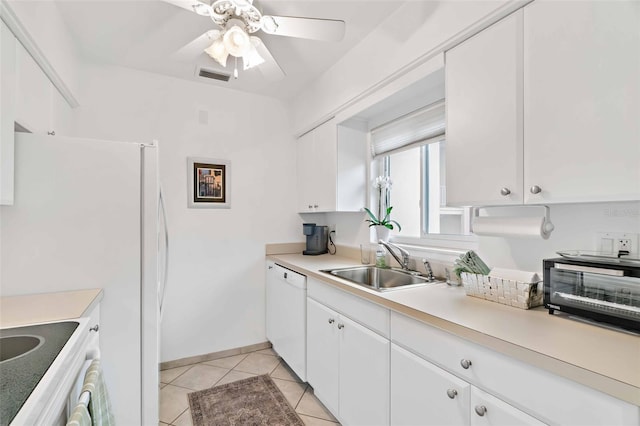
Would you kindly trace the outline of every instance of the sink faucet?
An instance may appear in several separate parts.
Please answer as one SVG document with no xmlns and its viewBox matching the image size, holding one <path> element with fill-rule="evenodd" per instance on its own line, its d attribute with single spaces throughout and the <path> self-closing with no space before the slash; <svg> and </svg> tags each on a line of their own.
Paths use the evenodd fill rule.
<svg viewBox="0 0 640 426">
<path fill-rule="evenodd" d="M 409 264 L 410 256 L 408 252 L 402 248 L 390 243 L 384 241 L 379 239 L 378 243 L 384 246 L 387 250 L 394 258 L 400 265 L 404 270 L 409 270 Z M 399 257 L 392 249 L 396 249 L 401 253 L 402 258 Z"/>
<path fill-rule="evenodd" d="M 422 259 L 425 269 L 427 273 L 427 280 L 430 281 L 435 281 L 435 278 L 433 274 L 433 271 L 429 262 L 427 259 Z"/>
</svg>

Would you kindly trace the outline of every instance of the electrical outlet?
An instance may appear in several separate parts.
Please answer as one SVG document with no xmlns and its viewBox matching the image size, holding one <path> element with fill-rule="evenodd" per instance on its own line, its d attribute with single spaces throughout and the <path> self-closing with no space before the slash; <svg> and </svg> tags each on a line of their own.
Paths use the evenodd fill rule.
<svg viewBox="0 0 640 426">
<path fill-rule="evenodd" d="M 622 251 L 626 251 L 630 254 L 638 254 L 638 234 L 633 233 L 615 232 L 597 232 L 596 250 L 607 254 L 616 255 Z"/>
<path fill-rule="evenodd" d="M 625 252 L 631 253 L 632 251 L 632 243 L 631 239 L 625 238 L 621 238 L 616 241 L 617 243 L 617 248 L 616 252 L 627 251 Z"/>
</svg>

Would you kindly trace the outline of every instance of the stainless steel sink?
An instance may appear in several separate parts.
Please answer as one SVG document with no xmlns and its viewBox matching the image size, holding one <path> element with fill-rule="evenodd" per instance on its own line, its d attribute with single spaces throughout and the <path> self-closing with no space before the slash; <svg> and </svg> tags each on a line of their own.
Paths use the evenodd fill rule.
<svg viewBox="0 0 640 426">
<path fill-rule="evenodd" d="M 357 267 L 323 270 L 321 271 L 352 282 L 377 291 L 385 291 L 423 286 L 434 282 L 417 273 L 414 273 L 400 269 L 386 268 L 382 268 L 374 266 L 363 266 Z"/>
</svg>

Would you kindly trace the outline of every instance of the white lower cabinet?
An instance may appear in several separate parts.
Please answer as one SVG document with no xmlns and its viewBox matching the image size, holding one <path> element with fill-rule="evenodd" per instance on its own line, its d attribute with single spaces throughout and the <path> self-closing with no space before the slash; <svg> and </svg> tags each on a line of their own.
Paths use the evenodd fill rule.
<svg viewBox="0 0 640 426">
<path fill-rule="evenodd" d="M 434 425 L 469 425 L 470 384 L 423 359 L 392 343 L 391 348 L 391 424 L 395 426 Z"/>
<path fill-rule="evenodd" d="M 389 425 L 389 340 L 373 331 L 328 307 L 312 299 L 307 298 L 307 377 L 316 395 L 335 416 L 345 425 Z"/>
<path fill-rule="evenodd" d="M 470 426 L 483 425 L 502 425 L 506 426 L 519 425 L 543 425 L 545 424 L 492 395 L 481 390 L 471 385 L 471 393 L 470 406 L 471 410 L 470 417 Z"/>
<path fill-rule="evenodd" d="M 543 425 L 543 423 L 495 397 L 477 388 L 431 363 L 392 343 L 391 348 L 391 424 L 395 426 L 432 425 L 506 425 Z"/>
<path fill-rule="evenodd" d="M 536 419 L 548 424 L 575 425 L 640 425 L 640 408 L 593 389 L 505 355 L 404 315 L 391 312 L 391 334 L 392 345 L 408 349 L 421 361 L 450 374 L 471 385 L 470 424 L 539 424 Z M 486 406 L 485 416 L 476 415 L 476 406 Z M 414 372 L 401 374 L 399 378 L 411 374 L 418 375 L 419 367 L 413 367 Z M 392 362 L 392 387 L 397 379 Z M 427 386 L 423 380 L 415 384 L 414 389 L 421 385 L 424 390 Z M 394 405 L 392 401 L 392 419 L 395 414 Z"/>
</svg>

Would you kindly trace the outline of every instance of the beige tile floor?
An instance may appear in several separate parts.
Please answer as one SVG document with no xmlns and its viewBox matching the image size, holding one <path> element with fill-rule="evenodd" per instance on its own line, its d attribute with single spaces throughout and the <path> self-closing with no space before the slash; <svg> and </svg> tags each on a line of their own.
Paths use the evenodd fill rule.
<svg viewBox="0 0 640 426">
<path fill-rule="evenodd" d="M 337 421 L 314 395 L 311 387 L 299 379 L 281 358 L 271 349 L 265 349 L 259 351 L 160 371 L 160 425 L 186 426 L 192 425 L 187 394 L 199 390 L 262 374 L 269 374 L 275 383 L 307 426 L 334 426 L 339 425 Z"/>
</svg>

